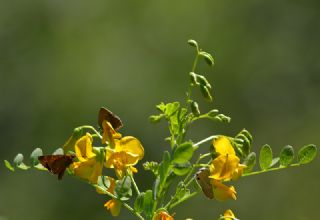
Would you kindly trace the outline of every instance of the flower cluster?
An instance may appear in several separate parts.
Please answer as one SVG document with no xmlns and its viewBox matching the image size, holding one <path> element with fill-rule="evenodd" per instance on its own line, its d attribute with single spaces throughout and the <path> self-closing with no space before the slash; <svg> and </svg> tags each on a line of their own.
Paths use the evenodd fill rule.
<svg viewBox="0 0 320 220">
<path fill-rule="evenodd" d="M 114 169 L 117 178 L 120 180 L 127 176 L 131 176 L 138 171 L 134 166 L 144 157 L 144 148 L 137 138 L 130 136 L 121 137 L 123 136 L 115 130 L 111 122 L 103 118 L 102 123 L 102 131 L 101 142 L 104 147 L 94 148 L 93 145 L 93 135 L 89 133 L 83 135 L 74 142 L 74 147 L 70 146 L 70 142 L 75 139 L 75 134 L 70 138 L 65 145 L 69 150 L 74 151 L 77 159 L 70 167 L 70 169 L 73 173 L 76 176 L 87 181 L 92 184 L 96 184 L 99 178 L 102 174 L 103 167 L 107 168 Z M 117 216 L 119 214 L 121 206 L 121 202 L 118 198 L 113 198 L 105 203 L 105 208 L 110 211 L 113 216 Z M 115 178 L 107 177 L 109 183 L 108 192 L 113 195 L 115 194 Z M 98 190 L 96 190 L 100 193 L 104 193 Z"/>
<path fill-rule="evenodd" d="M 223 181 L 236 180 L 243 174 L 243 171 L 246 166 L 240 163 L 240 159 L 236 154 L 234 149 L 229 139 L 225 136 L 221 136 L 213 140 L 213 148 L 215 157 L 212 161 L 210 165 L 210 174 L 209 178 L 211 179 L 211 183 L 213 187 L 213 194 L 215 199 L 219 201 L 224 201 L 228 199 L 236 199 L 236 192 L 234 186 L 228 186 L 222 183 Z"/>
</svg>

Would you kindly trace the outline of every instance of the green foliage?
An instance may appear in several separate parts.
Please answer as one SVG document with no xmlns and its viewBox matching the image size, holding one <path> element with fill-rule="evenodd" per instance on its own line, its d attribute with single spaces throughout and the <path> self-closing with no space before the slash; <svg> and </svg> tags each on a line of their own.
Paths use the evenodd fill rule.
<svg viewBox="0 0 320 220">
<path fill-rule="evenodd" d="M 271 166 L 273 157 L 272 154 L 272 150 L 270 146 L 269 145 L 265 145 L 261 148 L 259 156 L 259 163 L 262 170 L 266 170 Z"/>
<path fill-rule="evenodd" d="M 173 157 L 173 158 L 172 162 L 175 163 L 181 164 L 186 163 L 191 159 L 195 149 L 193 146 L 192 142 L 185 142 L 177 147 L 174 152 Z"/>
<path fill-rule="evenodd" d="M 317 153 L 317 147 L 315 145 L 311 144 L 309 145 L 307 145 L 301 148 L 298 153 L 298 158 L 299 164 L 306 164 L 311 162 L 316 157 Z"/>
<path fill-rule="evenodd" d="M 292 146 L 288 145 L 284 147 L 283 147 L 280 153 L 280 166 L 285 167 L 289 166 L 292 162 L 294 158 L 294 150 Z"/>
<path fill-rule="evenodd" d="M 119 180 L 116 181 L 115 191 L 115 195 L 122 201 L 124 201 L 128 200 L 132 197 L 131 180 L 128 176 L 125 176 L 123 179 Z"/>
<path fill-rule="evenodd" d="M 12 171 L 16 170 L 14 168 L 9 161 L 5 160 L 4 159 L 4 163 L 7 168 L 11 171 Z"/>
</svg>

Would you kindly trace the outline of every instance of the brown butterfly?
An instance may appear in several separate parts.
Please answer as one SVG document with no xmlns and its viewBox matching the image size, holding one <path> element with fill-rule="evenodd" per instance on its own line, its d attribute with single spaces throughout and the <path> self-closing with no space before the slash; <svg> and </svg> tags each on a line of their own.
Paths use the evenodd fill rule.
<svg viewBox="0 0 320 220">
<path fill-rule="evenodd" d="M 120 129 L 123 125 L 121 119 L 116 115 L 106 108 L 105 107 L 101 107 L 99 112 L 98 119 L 98 123 L 101 129 L 102 129 L 102 124 L 103 120 L 105 120 L 111 123 L 112 127 L 116 130 Z"/>
<path fill-rule="evenodd" d="M 56 175 L 58 175 L 58 179 L 61 180 L 63 176 L 66 169 L 72 164 L 73 160 L 75 157 L 75 155 L 46 155 L 42 156 L 39 156 L 38 159 L 43 166 L 48 169 L 48 171 Z"/>
<path fill-rule="evenodd" d="M 203 168 L 201 168 L 195 175 L 195 177 L 202 190 L 204 194 L 207 198 L 212 199 L 214 198 L 213 191 L 213 187 L 211 183 L 210 182 L 210 177 L 209 179 L 210 173 L 209 169 Z"/>
</svg>

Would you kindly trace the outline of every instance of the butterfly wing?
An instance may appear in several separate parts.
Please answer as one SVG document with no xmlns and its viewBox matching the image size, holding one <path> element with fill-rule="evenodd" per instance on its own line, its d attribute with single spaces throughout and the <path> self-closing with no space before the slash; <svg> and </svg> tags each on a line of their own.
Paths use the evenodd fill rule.
<svg viewBox="0 0 320 220">
<path fill-rule="evenodd" d="M 58 175 L 58 180 L 62 179 L 63 176 L 66 169 L 71 165 L 73 161 L 74 155 L 46 155 L 44 156 L 39 156 L 38 158 L 41 164 L 48 169 L 48 171 L 56 175 Z"/>
<path fill-rule="evenodd" d="M 202 168 L 196 173 L 195 177 L 202 190 L 204 194 L 207 198 L 212 199 L 214 198 L 213 191 L 213 187 L 211 183 L 210 182 L 210 177 L 209 179 L 210 171 L 208 169 Z"/>
<path fill-rule="evenodd" d="M 101 128 L 102 128 L 102 124 L 103 120 L 105 120 L 111 123 L 112 127 L 116 130 L 120 129 L 123 125 L 121 119 L 116 115 L 106 108 L 102 107 L 101 107 L 99 112 L 98 119 L 98 123 Z"/>
</svg>

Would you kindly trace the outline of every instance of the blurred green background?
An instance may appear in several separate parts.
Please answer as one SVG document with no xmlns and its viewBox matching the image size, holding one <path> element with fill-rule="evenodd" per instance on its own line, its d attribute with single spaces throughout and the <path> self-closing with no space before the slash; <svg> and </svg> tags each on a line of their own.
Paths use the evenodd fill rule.
<svg viewBox="0 0 320 220">
<path fill-rule="evenodd" d="M 225 125 L 202 121 L 195 124 L 188 137 L 197 141 L 211 134 L 224 133 L 232 136 L 245 127 L 255 136 L 254 145 L 256 150 L 265 143 L 270 143 L 276 155 L 287 143 L 297 148 L 310 143 L 319 144 L 320 94 L 320 69 L 319 48 L 320 31 L 319 0 L 306 0 L 264 1 L 260 0 L 238 1 L 231 0 L 217 1 L 204 0 L 192 1 L 88 1 L 36 0 L 32 1 L 0 0 L 0 114 L 1 148 L 0 159 L 11 159 L 19 152 L 27 155 L 36 147 L 42 147 L 47 154 L 63 144 L 76 126 L 86 124 L 96 125 L 97 113 L 100 106 L 106 106 L 121 117 L 125 125 L 121 133 L 139 138 L 145 147 L 146 154 L 144 160 L 159 160 L 163 150 L 169 148 L 163 140 L 168 134 L 165 124 L 153 125 L 148 122 L 148 116 L 156 112 L 154 106 L 162 101 L 184 100 L 194 52 L 185 42 L 190 38 L 196 39 L 204 49 L 214 54 L 216 65 L 212 69 L 201 63 L 198 73 L 205 73 L 214 86 L 215 101 L 211 104 L 200 102 L 203 111 L 217 107 L 224 113 L 232 117 L 232 124 Z M 318 209 L 320 192 L 319 156 L 312 164 L 293 169 L 240 179 L 235 185 L 238 192 L 238 200 L 222 203 L 208 200 L 200 195 L 175 209 L 177 220 L 189 217 L 196 219 L 216 219 L 225 209 L 231 208 L 241 220 L 291 219 L 298 220 L 319 219 Z M 19 171 L 11 174 L 0 162 L 0 220 L 81 219 L 113 219 L 102 207 L 107 197 L 96 194 L 94 190 L 84 183 L 68 177 L 60 181 L 47 173 L 31 170 L 27 172 Z M 150 188 L 153 180 L 152 174 L 143 172 L 140 164 L 137 181 L 142 190 Z M 135 219 L 124 208 L 118 219 Z"/>
</svg>

